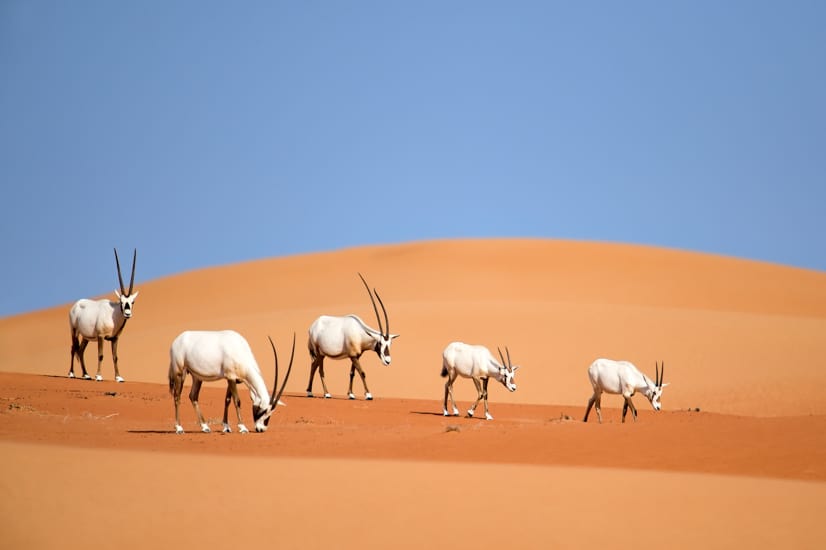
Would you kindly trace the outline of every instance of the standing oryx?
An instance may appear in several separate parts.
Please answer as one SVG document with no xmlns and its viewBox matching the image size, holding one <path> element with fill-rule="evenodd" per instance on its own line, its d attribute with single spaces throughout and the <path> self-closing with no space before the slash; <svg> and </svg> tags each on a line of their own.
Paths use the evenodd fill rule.
<svg viewBox="0 0 826 550">
<path fill-rule="evenodd" d="M 661 368 L 655 362 L 656 380 L 653 381 L 640 371 L 631 363 L 627 361 L 617 361 L 601 358 L 594 361 L 588 369 L 589 378 L 594 390 L 593 396 L 589 399 L 583 422 L 587 422 L 591 407 L 595 404 L 599 422 L 602 423 L 601 412 L 601 396 L 603 392 L 611 394 L 621 394 L 624 398 L 622 420 L 624 424 L 627 411 L 630 407 L 635 422 L 638 414 L 632 402 L 631 397 L 638 391 L 644 394 L 651 403 L 655 411 L 659 411 L 661 407 L 660 400 L 663 388 L 669 384 L 663 384 L 664 362 Z"/>
<path fill-rule="evenodd" d="M 365 390 L 365 399 L 372 400 L 372 395 L 367 386 L 364 372 L 358 360 L 365 351 L 372 350 L 376 352 L 384 365 L 391 365 L 390 347 L 393 340 L 400 335 L 390 333 L 388 316 L 384 305 L 376 290 L 371 290 L 359 272 L 359 276 L 368 292 L 376 315 L 379 331 L 367 326 L 357 315 L 335 316 L 322 315 L 313 322 L 309 329 L 308 347 L 312 362 L 307 392 L 308 397 L 312 397 L 312 387 L 316 370 L 320 373 L 325 398 L 331 397 L 326 385 L 324 370 L 324 358 L 338 359 L 349 358 L 351 362 L 350 377 L 348 395 L 349 399 L 355 399 L 353 392 L 353 381 L 356 370 L 359 374 Z M 377 298 L 383 311 L 385 322 L 383 327 L 376 304 Z"/>
<path fill-rule="evenodd" d="M 223 431 L 229 433 L 231 429 L 228 422 L 228 409 L 230 401 L 234 401 L 238 420 L 238 428 L 241 433 L 247 433 L 248 429 L 242 423 L 237 383 L 242 382 L 248 386 L 252 402 L 253 417 L 256 432 L 264 432 L 284 390 L 291 371 L 295 348 L 295 334 L 293 340 L 290 363 L 280 390 L 277 392 L 278 370 L 278 358 L 274 343 L 270 337 L 275 363 L 275 377 L 271 399 L 258 365 L 246 339 L 234 330 L 219 331 L 185 331 L 174 340 L 170 349 L 169 388 L 174 400 L 176 433 L 184 433 L 179 416 L 179 404 L 185 378 L 188 372 L 192 377 L 192 387 L 189 395 L 203 432 L 211 432 L 198 406 L 198 398 L 203 381 L 228 380 L 223 417 Z"/>
<path fill-rule="evenodd" d="M 460 342 L 451 342 L 443 352 L 443 365 L 441 373 L 441 377 L 448 377 L 445 387 L 443 411 L 445 416 L 449 416 L 448 405 L 448 396 L 452 402 L 453 416 L 459 415 L 453 394 L 452 386 L 457 376 L 472 378 L 477 390 L 477 399 L 467 413 L 471 418 L 480 400 L 484 399 L 486 420 L 493 420 L 488 409 L 488 382 L 491 377 L 500 382 L 511 392 L 517 389 L 514 379 L 515 371 L 521 367 L 512 365 L 508 349 L 506 346 L 507 363 L 499 350 L 501 364 L 496 361 L 486 347 L 479 345 L 471 345 Z"/>
<path fill-rule="evenodd" d="M 101 368 L 103 357 L 103 340 L 110 340 L 116 382 L 125 381 L 119 374 L 117 349 L 118 339 L 125 326 L 126 322 L 132 315 L 132 308 L 139 291 L 133 292 L 136 256 L 136 249 L 134 250 L 130 282 L 128 292 L 124 286 L 118 255 L 115 248 L 116 264 L 121 292 L 115 291 L 119 301 L 80 299 L 72 306 L 69 315 L 72 343 L 69 377 L 74 379 L 74 361 L 76 354 L 79 358 L 84 379 L 90 379 L 85 366 L 84 352 L 90 340 L 97 340 L 98 348 L 98 364 L 96 380 L 102 381 Z"/>
</svg>

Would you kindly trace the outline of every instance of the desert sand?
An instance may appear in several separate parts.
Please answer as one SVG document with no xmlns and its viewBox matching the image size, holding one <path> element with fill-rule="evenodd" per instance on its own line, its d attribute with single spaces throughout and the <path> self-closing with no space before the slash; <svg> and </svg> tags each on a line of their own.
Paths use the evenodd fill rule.
<svg viewBox="0 0 826 550">
<path fill-rule="evenodd" d="M 430 545 L 464 548 L 639 548 L 654 544 L 672 548 L 821 548 L 826 542 L 826 402 L 820 389 L 826 382 L 826 273 L 725 257 L 641 246 L 548 240 L 460 240 L 374 246 L 256 261 L 142 281 L 138 264 L 136 312 L 122 335 L 119 352 L 124 385 L 114 383 L 109 347 L 104 348 L 103 383 L 69 379 L 68 305 L 0 319 L 0 451 L 2 458 L 2 537 L 10 548 L 126 548 L 265 544 L 286 548 L 421 548 Z M 181 411 L 186 435 L 173 434 L 173 407 L 166 380 L 169 344 L 182 329 L 236 329 L 248 339 L 269 385 L 274 377 L 268 334 L 277 342 L 283 360 L 296 333 L 296 358 L 284 399 L 265 434 L 219 434 L 225 384 L 208 383 L 200 400 L 214 433 L 201 434 L 186 398 Z M 361 272 L 386 303 L 395 340 L 392 366 L 384 367 L 372 352 L 361 358 L 375 401 L 364 401 L 360 380 L 355 380 L 356 401 L 347 400 L 348 363 L 328 360 L 326 370 L 333 399 L 306 398 L 309 368 L 305 331 L 317 315 L 356 313 L 375 326 L 375 315 L 356 273 Z M 452 340 L 507 347 L 519 369 L 515 393 L 490 383 L 492 421 L 442 416 L 441 350 Z M 620 424 L 620 398 L 604 396 L 604 424 L 580 422 L 591 390 L 585 369 L 597 356 L 630 360 L 653 377 L 654 361 L 665 361 L 664 411 L 656 412 L 638 395 L 639 421 Z M 459 379 L 455 393 L 463 410 L 476 395 L 471 381 Z M 248 393 L 242 389 L 243 412 L 251 426 Z M 88 346 L 87 365 L 96 370 L 95 345 Z"/>
</svg>

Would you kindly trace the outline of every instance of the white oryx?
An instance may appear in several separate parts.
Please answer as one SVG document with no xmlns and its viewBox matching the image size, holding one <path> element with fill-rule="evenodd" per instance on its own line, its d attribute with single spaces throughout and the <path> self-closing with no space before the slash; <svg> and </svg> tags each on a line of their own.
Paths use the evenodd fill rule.
<svg viewBox="0 0 826 550">
<path fill-rule="evenodd" d="M 74 364 L 75 356 L 79 356 L 83 379 L 90 379 L 85 366 L 84 352 L 90 340 L 97 340 L 98 348 L 98 367 L 95 379 L 99 381 L 103 380 L 101 373 L 104 340 L 110 341 L 116 382 L 125 382 L 119 373 L 117 349 L 119 337 L 132 313 L 133 303 L 139 292 L 133 292 L 136 256 L 136 248 L 133 254 L 131 277 L 128 292 L 124 286 L 118 255 L 115 248 L 116 264 L 121 292 L 115 291 L 119 301 L 79 299 L 70 310 L 69 316 L 72 344 L 69 377 L 74 379 Z"/>
<path fill-rule="evenodd" d="M 451 342 L 443 352 L 443 364 L 441 376 L 446 378 L 443 410 L 444 416 L 449 416 L 448 405 L 448 396 L 452 403 L 452 415 L 457 416 L 459 412 L 456 406 L 452 388 L 455 379 L 459 376 L 472 379 L 477 389 L 477 399 L 473 405 L 467 412 L 468 417 L 472 417 L 480 400 L 484 399 L 485 415 L 487 420 L 493 419 L 488 410 L 488 382 L 491 377 L 500 382 L 511 392 L 517 389 L 514 379 L 515 371 L 519 369 L 519 365 L 512 365 L 508 349 L 506 346 L 507 363 L 499 348 L 500 364 L 495 360 L 490 352 L 486 347 L 479 345 L 471 345 L 460 342 Z"/>
<path fill-rule="evenodd" d="M 384 305 L 376 290 L 371 291 L 363 277 L 359 275 L 370 297 L 379 327 L 378 331 L 370 327 L 356 315 L 336 316 L 323 315 L 317 318 L 309 328 L 308 349 L 312 360 L 310 376 L 306 396 L 313 397 L 312 387 L 316 371 L 319 370 L 325 398 L 331 397 L 326 385 L 324 370 L 324 358 L 339 359 L 349 358 L 351 362 L 350 377 L 348 395 L 349 399 L 355 399 L 353 392 L 353 381 L 356 370 L 360 375 L 365 392 L 365 399 L 372 400 L 372 395 L 367 386 L 364 372 L 358 360 L 365 351 L 372 350 L 376 352 L 383 364 L 387 366 L 391 364 L 390 348 L 393 340 L 400 335 L 390 333 L 388 316 Z M 383 327 L 376 304 L 377 298 L 384 314 L 385 323 Z"/>
<path fill-rule="evenodd" d="M 227 387 L 223 417 L 223 432 L 232 432 L 228 420 L 228 409 L 230 401 L 234 402 L 237 416 L 239 433 L 249 432 L 241 420 L 240 400 L 236 383 L 241 382 L 248 386 L 252 402 L 252 409 L 256 432 L 265 432 L 270 418 L 279 403 L 291 371 L 295 347 L 295 334 L 293 340 L 290 363 L 280 390 L 277 392 L 278 370 L 278 357 L 274 343 L 270 337 L 275 363 L 275 378 L 271 398 L 256 360 L 246 339 L 234 330 L 219 331 L 185 331 L 174 340 L 170 349 L 169 388 L 174 400 L 176 433 L 184 433 L 179 416 L 179 407 L 184 381 L 188 372 L 192 377 L 192 386 L 189 396 L 195 410 L 202 431 L 207 433 L 211 431 L 200 410 L 198 398 L 203 381 L 227 380 Z"/>
<path fill-rule="evenodd" d="M 628 361 L 617 361 L 601 358 L 596 360 L 589 366 L 588 373 L 594 392 L 588 403 L 583 422 L 587 422 L 591 407 L 595 405 L 599 422 L 602 423 L 601 410 L 601 393 L 618 394 L 623 395 L 624 401 L 622 415 L 623 424 L 629 407 L 630 407 L 635 422 L 637 418 L 637 411 L 631 399 L 636 392 L 641 392 L 651 403 L 655 411 L 661 410 L 660 400 L 663 388 L 669 384 L 663 384 L 664 362 L 661 369 L 655 362 L 656 378 L 654 382 Z"/>
</svg>

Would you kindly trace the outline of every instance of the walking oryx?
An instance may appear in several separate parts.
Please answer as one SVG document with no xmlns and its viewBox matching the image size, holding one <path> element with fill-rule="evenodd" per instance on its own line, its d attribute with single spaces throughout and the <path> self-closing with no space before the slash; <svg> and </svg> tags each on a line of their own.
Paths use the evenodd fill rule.
<svg viewBox="0 0 826 550">
<path fill-rule="evenodd" d="M 621 394 L 624 398 L 622 420 L 624 424 L 627 411 L 630 406 L 634 422 L 637 418 L 637 411 L 630 398 L 639 390 L 651 403 L 655 411 L 661 410 L 660 400 L 663 388 L 669 384 L 663 384 L 664 362 L 662 367 L 655 363 L 656 375 L 657 380 L 653 381 L 640 371 L 631 363 L 627 361 L 617 361 L 601 358 L 594 361 L 587 370 L 594 392 L 588 403 L 583 422 L 587 422 L 591 407 L 595 405 L 599 422 L 602 423 L 601 410 L 601 396 L 603 392 L 611 394 Z"/>
<path fill-rule="evenodd" d="M 104 340 L 110 341 L 116 381 L 123 383 L 124 379 L 119 375 L 117 349 L 118 339 L 132 313 L 133 303 L 138 294 L 138 290 L 133 293 L 136 257 L 136 249 L 134 250 L 130 282 L 128 292 L 124 287 L 118 255 L 115 248 L 116 265 L 121 292 L 115 291 L 119 301 L 79 299 L 72 307 L 69 314 L 70 327 L 72 340 L 70 369 L 68 376 L 74 379 L 74 364 L 75 356 L 79 356 L 83 379 L 90 379 L 85 366 L 84 352 L 90 340 L 97 340 L 98 348 L 98 364 L 96 380 L 103 380 L 101 373 Z"/>
<path fill-rule="evenodd" d="M 228 409 L 230 401 L 234 401 L 240 433 L 248 432 L 241 419 L 240 402 L 236 383 L 241 382 L 248 386 L 252 402 L 252 409 L 256 432 L 266 431 L 270 417 L 278 405 L 291 371 L 295 348 L 294 334 L 289 366 L 280 390 L 277 392 L 278 370 L 278 358 L 275 346 L 270 337 L 275 363 L 275 378 L 271 397 L 250 347 L 245 338 L 235 331 L 220 331 L 185 331 L 174 340 L 170 349 L 169 388 L 174 400 L 176 433 L 184 433 L 179 416 L 179 404 L 185 378 L 188 372 L 192 377 L 192 387 L 189 395 L 203 432 L 211 432 L 198 406 L 198 397 L 203 381 L 228 380 L 223 417 L 223 431 L 229 433 L 231 429 L 228 422 Z"/>
<path fill-rule="evenodd" d="M 358 360 L 365 351 L 372 350 L 376 352 L 384 365 L 391 365 L 390 348 L 393 340 L 400 335 L 390 333 L 388 316 L 384 305 L 376 290 L 371 291 L 363 277 L 359 275 L 370 297 L 379 327 L 378 331 L 366 325 L 357 315 L 335 316 L 322 315 L 313 322 L 309 329 L 308 347 L 312 362 L 307 392 L 307 397 L 312 397 L 312 387 L 316 370 L 320 373 L 325 398 L 331 397 L 326 385 L 324 370 L 324 358 L 339 359 L 349 358 L 351 362 L 350 377 L 348 395 L 349 399 L 355 399 L 353 392 L 353 381 L 356 370 L 360 375 L 365 392 L 365 399 L 372 400 L 372 395 L 367 386 L 364 372 Z M 381 306 L 385 322 L 383 327 L 376 304 L 376 298 Z"/>
<path fill-rule="evenodd" d="M 443 410 L 444 416 L 449 416 L 448 405 L 448 396 L 452 403 L 452 414 L 455 416 L 459 414 L 453 394 L 452 386 L 457 376 L 472 378 L 477 390 L 477 399 L 473 405 L 467 412 L 468 417 L 472 417 L 479 401 L 484 399 L 485 415 L 487 420 L 493 419 L 488 410 L 488 382 L 491 377 L 500 382 L 511 392 L 517 389 L 514 379 L 515 371 L 521 367 L 517 365 L 512 365 L 508 349 L 506 346 L 507 363 L 499 350 L 501 364 L 497 362 L 486 347 L 479 345 L 471 345 L 460 342 L 451 342 L 443 352 L 443 364 L 441 376 L 446 378 Z"/>
</svg>

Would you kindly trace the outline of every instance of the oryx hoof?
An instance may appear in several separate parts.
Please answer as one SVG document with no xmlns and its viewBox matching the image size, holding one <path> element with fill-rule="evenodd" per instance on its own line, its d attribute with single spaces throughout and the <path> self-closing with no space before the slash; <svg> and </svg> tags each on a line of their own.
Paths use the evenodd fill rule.
<svg viewBox="0 0 826 550">
<path fill-rule="evenodd" d="M 474 411 L 472 410 L 468 410 L 467 412 L 467 416 L 469 417 L 473 417 L 474 413 Z"/>
<path fill-rule="evenodd" d="M 84 374 L 82 378 L 85 380 L 90 380 L 92 379 L 90 375 L 86 374 Z M 101 379 L 102 381 L 102 378 Z"/>
<path fill-rule="evenodd" d="M 365 399 L 368 400 L 373 400 L 373 398 L 372 394 L 368 392 L 368 393 L 365 394 Z"/>
<path fill-rule="evenodd" d="M 223 425 L 222 432 L 225 433 L 231 433 L 232 431 L 230 426 L 228 423 L 224 423 Z"/>
<path fill-rule="evenodd" d="M 486 413 L 486 420 L 493 420 L 493 417 L 488 413 Z"/>
<path fill-rule="evenodd" d="M 202 424 L 201 425 L 201 429 L 203 433 L 211 433 L 211 429 L 209 427 L 206 423 Z"/>
<path fill-rule="evenodd" d="M 250 432 L 249 431 L 246 427 L 245 425 L 241 424 L 238 425 L 239 433 L 245 434 Z"/>
<path fill-rule="evenodd" d="M 103 379 L 102 375 L 96 375 L 95 380 L 98 381 L 103 381 Z"/>
<path fill-rule="evenodd" d="M 353 400 L 357 399 L 356 398 L 354 394 L 352 393 L 348 393 L 348 399 Z"/>
<path fill-rule="evenodd" d="M 185 433 L 183 427 L 180 425 L 175 425 L 175 433 L 178 434 L 183 434 Z"/>
<path fill-rule="evenodd" d="M 329 393 L 325 393 L 324 396 L 325 399 L 331 399 L 332 397 L 333 396 Z"/>
<path fill-rule="evenodd" d="M 73 372 L 71 372 L 68 374 L 68 378 L 73 378 L 71 379 L 75 378 L 75 376 Z"/>
<path fill-rule="evenodd" d="M 116 376 L 115 380 L 119 383 L 123 383 L 125 382 L 124 378 L 120 376 Z"/>
<path fill-rule="evenodd" d="M 308 398 L 312 398 L 313 397 L 313 393 L 311 391 L 307 391 L 307 396 Z"/>
</svg>

